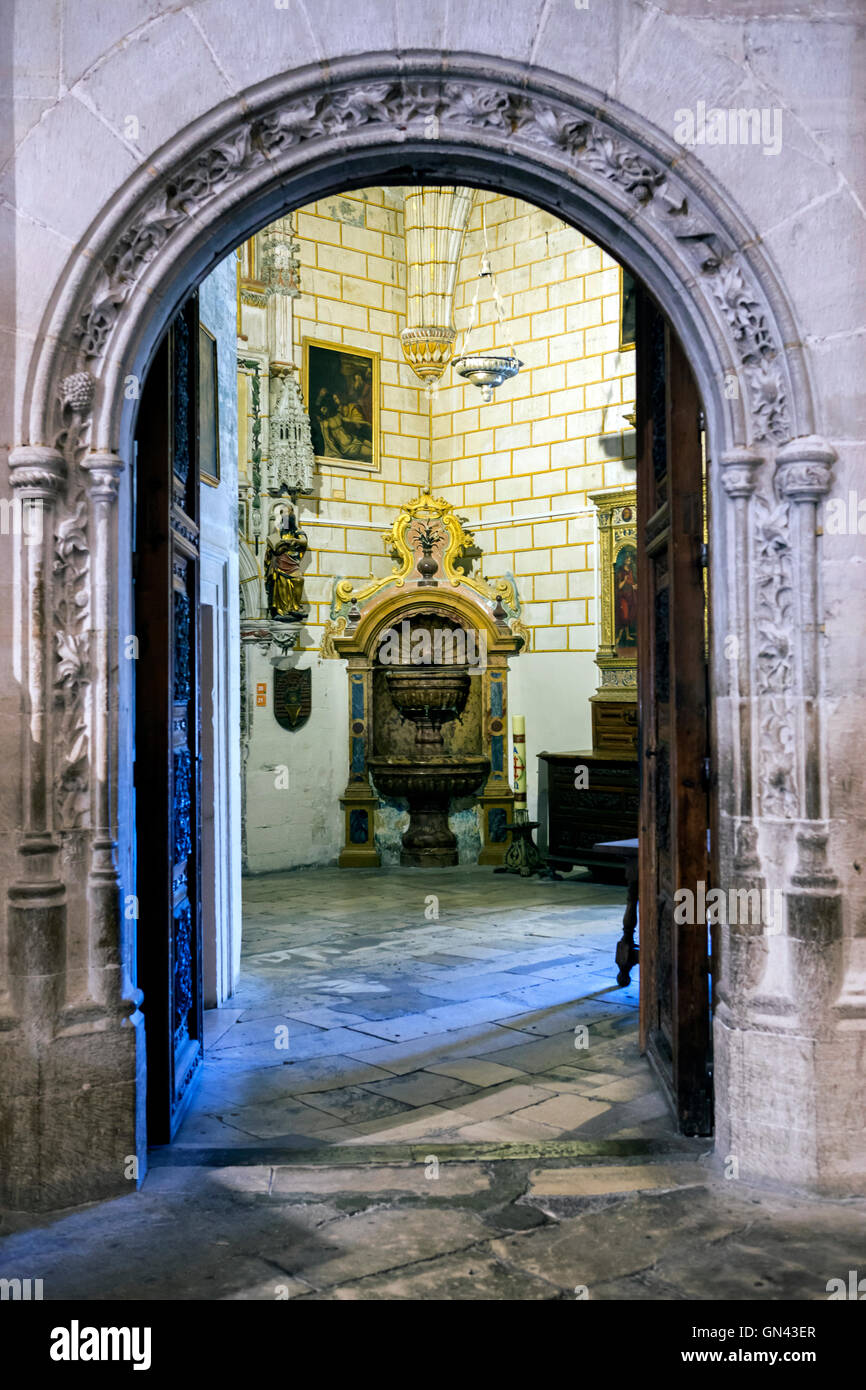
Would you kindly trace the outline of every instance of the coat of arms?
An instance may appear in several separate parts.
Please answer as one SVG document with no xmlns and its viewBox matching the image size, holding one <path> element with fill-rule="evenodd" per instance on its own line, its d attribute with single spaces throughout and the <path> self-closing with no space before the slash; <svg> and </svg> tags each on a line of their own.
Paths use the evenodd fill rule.
<svg viewBox="0 0 866 1390">
<path fill-rule="evenodd" d="M 308 720 L 311 710 L 311 668 L 287 670 L 274 668 L 274 715 L 281 727 L 290 731 L 294 731 L 302 727 Z"/>
</svg>

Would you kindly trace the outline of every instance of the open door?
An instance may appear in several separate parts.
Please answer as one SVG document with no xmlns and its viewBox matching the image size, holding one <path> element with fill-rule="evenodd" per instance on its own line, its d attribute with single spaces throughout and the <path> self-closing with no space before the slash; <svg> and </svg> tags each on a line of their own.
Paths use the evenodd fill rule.
<svg viewBox="0 0 866 1390">
<path fill-rule="evenodd" d="M 690 367 L 672 329 L 644 291 L 637 301 L 637 360 L 638 662 L 640 810 L 639 870 L 641 1042 L 664 1086 L 683 1134 L 710 1134 L 712 1126 L 711 1040 L 708 935 L 704 905 L 708 876 L 708 728 L 704 569 L 704 502 L 700 400 Z M 675 917 L 675 892 L 689 890 L 694 911 L 679 911 L 690 919 L 679 924 Z"/>
<path fill-rule="evenodd" d="M 180 1123 L 202 1062 L 202 986 L 199 655 L 198 398 L 198 303 L 195 295 L 188 300 L 163 339 L 149 371 L 140 400 L 136 438 L 135 599 L 137 637 L 135 790 L 136 794 L 139 983 L 143 991 L 146 1038 L 148 1142 L 169 1143 Z"/>
</svg>

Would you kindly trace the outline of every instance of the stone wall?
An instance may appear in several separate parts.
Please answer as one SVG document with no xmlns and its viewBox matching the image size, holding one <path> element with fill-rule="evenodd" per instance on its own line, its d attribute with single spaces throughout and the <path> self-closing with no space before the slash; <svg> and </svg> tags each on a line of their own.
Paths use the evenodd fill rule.
<svg viewBox="0 0 866 1390">
<path fill-rule="evenodd" d="M 144 1153 L 142 1018 L 129 977 L 137 926 L 122 917 L 133 837 L 127 679 L 113 634 L 131 631 L 129 448 L 134 407 L 123 399 L 123 376 L 140 373 L 175 304 L 260 221 L 358 179 L 383 183 L 413 162 L 443 183 L 477 174 L 479 181 L 570 215 L 646 280 L 684 341 L 707 406 L 711 448 L 714 744 L 721 876 L 757 874 L 786 891 L 787 927 L 755 952 L 723 932 L 719 967 L 729 1005 L 716 1030 L 718 1156 L 735 1155 L 740 1176 L 841 1193 L 866 1188 L 862 1116 L 866 1025 L 863 845 L 866 660 L 854 580 L 863 567 L 860 527 L 832 540 L 824 525 L 824 504 L 862 490 L 864 234 L 861 197 L 864 41 L 860 0 L 706 5 L 705 0 L 669 0 L 652 8 L 627 0 L 579 8 L 568 0 L 507 0 L 500 23 L 485 8 L 385 0 L 327 0 L 291 13 L 271 4 L 76 1 L 63 12 L 18 4 L 2 16 L 17 73 L 3 178 L 2 226 L 9 292 L 0 307 L 0 362 L 15 399 L 5 430 L 16 493 L 46 506 L 46 542 L 30 553 L 19 536 L 3 623 L 11 657 L 2 670 L 2 763 L 22 776 L 3 796 L 7 885 L 0 1048 L 4 1196 L 18 1205 L 60 1205 L 126 1191 L 125 1156 Z M 677 111 L 701 103 L 781 113 L 782 147 L 775 156 L 742 141 L 676 143 Z M 92 983 L 89 1007 L 68 1027 L 83 978 Z M 746 640 L 739 668 L 725 651 L 730 634 Z"/>
</svg>

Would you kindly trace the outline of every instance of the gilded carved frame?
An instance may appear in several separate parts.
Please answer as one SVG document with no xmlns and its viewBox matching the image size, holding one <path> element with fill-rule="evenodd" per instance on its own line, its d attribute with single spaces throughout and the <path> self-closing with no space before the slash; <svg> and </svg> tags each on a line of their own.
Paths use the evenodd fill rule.
<svg viewBox="0 0 866 1390">
<path fill-rule="evenodd" d="M 595 660 L 601 672 L 600 692 L 613 698 L 627 690 L 629 699 L 636 698 L 637 646 L 633 655 L 620 655 L 616 637 L 616 597 L 614 579 L 617 558 L 624 546 L 637 547 L 636 488 L 631 488 L 610 492 L 589 494 L 588 498 L 597 508 L 598 522 L 599 629 L 601 638 Z"/>
</svg>

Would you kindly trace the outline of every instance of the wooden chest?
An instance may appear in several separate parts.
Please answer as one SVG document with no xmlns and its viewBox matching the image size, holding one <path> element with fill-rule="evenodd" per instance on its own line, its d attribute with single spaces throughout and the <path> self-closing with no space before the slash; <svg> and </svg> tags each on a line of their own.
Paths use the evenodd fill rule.
<svg viewBox="0 0 866 1390">
<path fill-rule="evenodd" d="M 610 868 L 610 857 L 593 854 L 592 847 L 596 842 L 633 838 L 638 835 L 639 795 L 637 757 L 633 754 L 590 751 L 539 754 L 538 844 L 556 868 L 568 869 L 576 865 Z"/>
</svg>

